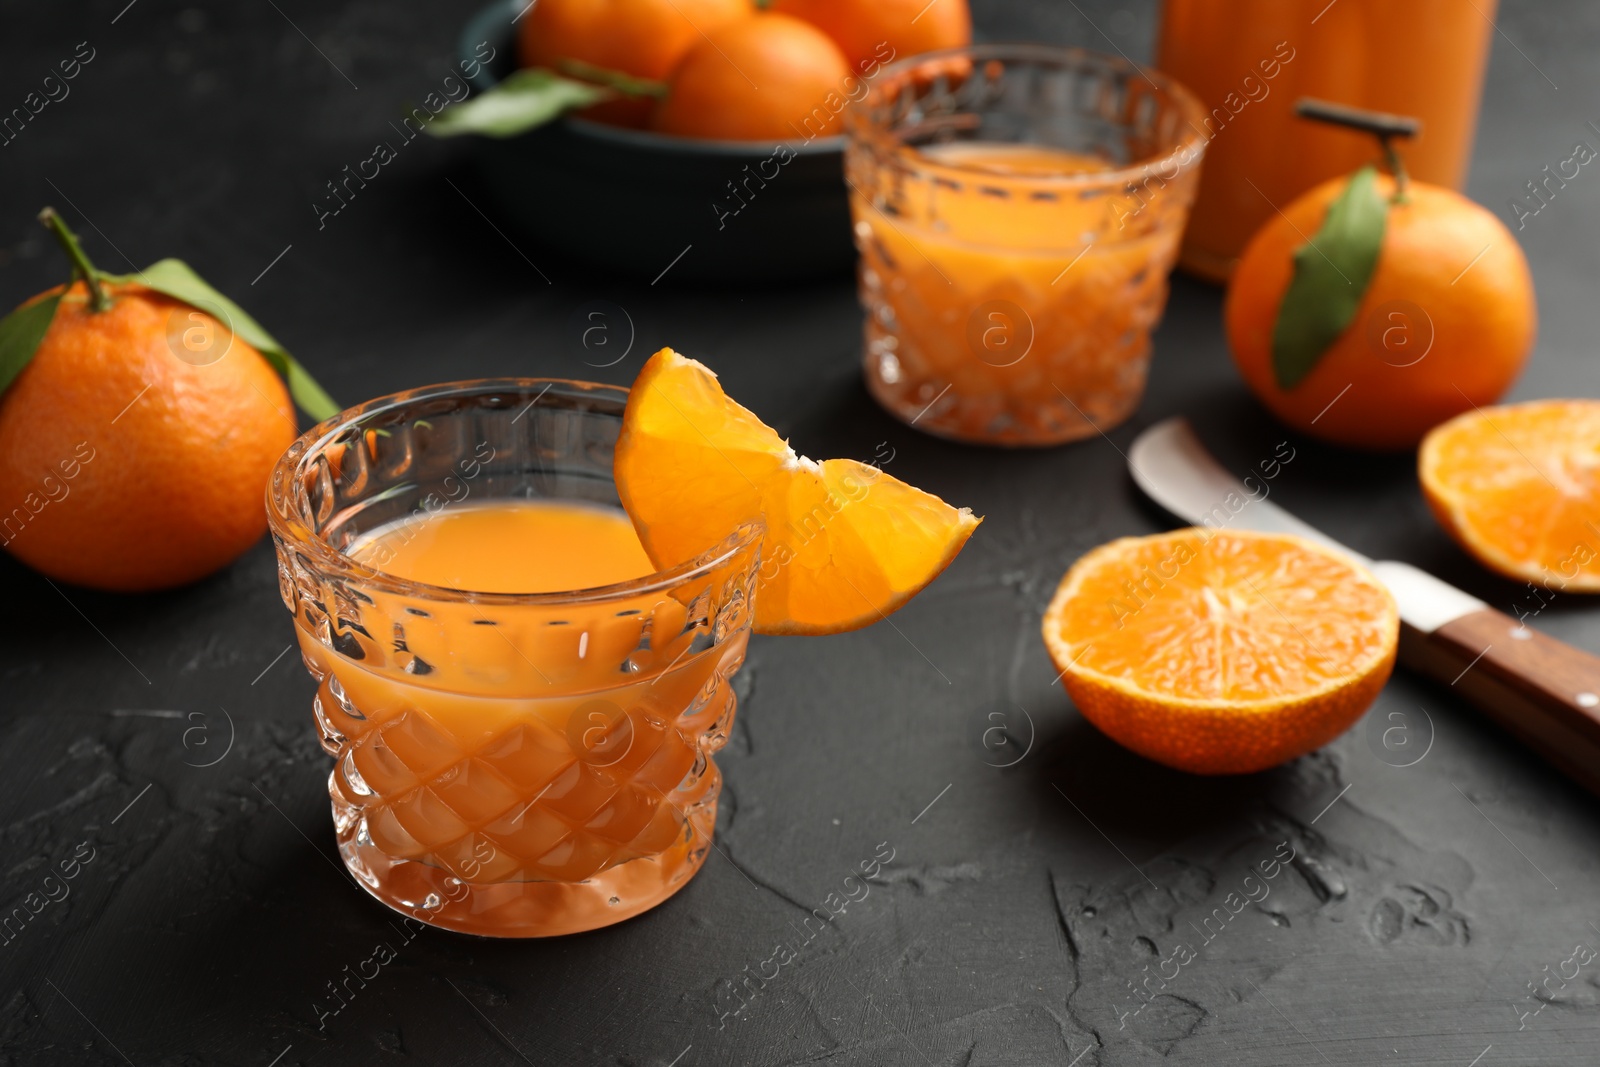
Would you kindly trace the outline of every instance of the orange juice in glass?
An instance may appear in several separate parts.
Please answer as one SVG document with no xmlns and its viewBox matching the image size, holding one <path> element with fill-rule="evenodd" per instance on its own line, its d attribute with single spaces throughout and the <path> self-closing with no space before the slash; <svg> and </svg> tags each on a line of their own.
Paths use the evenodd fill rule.
<svg viewBox="0 0 1600 1067">
<path fill-rule="evenodd" d="M 627 390 L 585 383 L 508 379 L 439 386 L 373 400 L 311 430 L 279 461 L 268 493 L 283 599 L 293 613 L 302 656 L 318 684 L 314 710 L 323 746 L 335 758 L 328 785 L 339 848 L 347 868 L 373 896 L 404 914 L 434 926 L 489 936 L 545 936 L 598 928 L 650 909 L 684 885 L 707 857 L 721 782 L 711 755 L 725 742 L 736 704 L 728 681 L 745 656 L 761 527 L 747 523 L 694 561 L 661 572 L 652 567 L 618 502 L 610 468 Z"/>
<path fill-rule="evenodd" d="M 1054 46 L 977 46 L 913 57 L 884 69 L 865 98 L 848 113 L 846 162 L 865 310 L 864 369 L 869 390 L 889 411 L 919 429 L 962 440 L 1003 445 L 1050 445 L 1094 434 L 1129 417 L 1143 393 L 1153 328 L 1165 303 L 1167 284 L 1203 154 L 1195 100 L 1163 76 L 1114 57 Z"/>
<path fill-rule="evenodd" d="M 1294 118 L 1293 104 L 1301 96 L 1422 119 L 1422 129 L 1402 147 L 1408 174 L 1426 182 L 1461 189 L 1466 176 L 1497 0 L 1165 0 L 1157 61 L 1160 67 L 1195 93 L 1203 105 L 1207 163 L 1181 252 L 1182 268 L 1215 280 L 1226 280 L 1249 237 L 1276 211 L 1321 181 L 1350 173 L 1373 158 L 1371 135 Z"/>
</svg>

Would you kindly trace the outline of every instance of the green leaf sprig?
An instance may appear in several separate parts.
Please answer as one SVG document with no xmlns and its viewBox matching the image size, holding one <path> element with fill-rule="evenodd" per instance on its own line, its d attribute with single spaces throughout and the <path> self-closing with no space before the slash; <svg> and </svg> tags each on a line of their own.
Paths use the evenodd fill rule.
<svg viewBox="0 0 1600 1067">
<path fill-rule="evenodd" d="M 1278 387 L 1292 390 L 1310 374 L 1330 346 L 1352 325 L 1366 294 L 1380 258 L 1390 206 L 1407 202 L 1407 175 L 1392 141 L 1413 136 L 1421 129 L 1418 119 L 1364 110 L 1312 99 L 1300 99 L 1294 108 L 1299 116 L 1376 135 L 1395 180 L 1395 193 L 1386 201 L 1376 189 L 1376 168 L 1368 164 L 1355 172 L 1338 197 L 1330 203 L 1318 232 L 1293 253 L 1293 275 L 1279 308 L 1272 339 L 1272 364 Z"/>
<path fill-rule="evenodd" d="M 548 123 L 566 113 L 617 97 L 659 98 L 667 92 L 665 84 L 571 60 L 562 62 L 562 73 L 540 68 L 519 69 L 494 87 L 440 113 L 426 128 L 434 136 L 445 137 L 474 134 L 498 138 L 512 137 Z"/>
<path fill-rule="evenodd" d="M 210 314 L 222 313 L 224 326 L 255 349 L 284 377 L 296 404 L 315 421 L 327 420 L 341 408 L 302 366 L 249 314 L 206 282 L 182 260 L 168 258 L 132 275 L 114 275 L 97 270 L 83 251 L 80 242 L 54 210 L 46 206 L 38 218 L 54 234 L 73 263 L 74 276 L 84 281 L 89 293 L 89 308 L 96 313 L 107 311 L 117 299 L 106 288 L 106 283 L 141 285 Z M 8 387 L 36 353 L 50 325 L 63 294 L 54 293 L 23 305 L 0 320 L 0 394 Z"/>
<path fill-rule="evenodd" d="M 1330 204 L 1318 233 L 1293 253 L 1293 277 L 1281 303 L 1272 338 L 1273 367 L 1279 388 L 1291 389 L 1307 377 L 1330 345 L 1350 326 L 1363 299 L 1376 268 L 1386 227 L 1388 205 L 1375 189 L 1376 169 L 1368 164 L 1353 175 L 1342 193 Z"/>
<path fill-rule="evenodd" d="M 4 391 L 32 358 L 51 324 L 62 294 L 54 293 L 19 307 L 0 321 L 0 394 Z"/>
</svg>

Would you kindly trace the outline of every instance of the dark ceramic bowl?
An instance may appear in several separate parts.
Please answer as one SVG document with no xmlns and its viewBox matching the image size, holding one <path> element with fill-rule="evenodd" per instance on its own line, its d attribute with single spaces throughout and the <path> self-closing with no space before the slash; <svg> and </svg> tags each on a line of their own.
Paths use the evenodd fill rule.
<svg viewBox="0 0 1600 1067">
<path fill-rule="evenodd" d="M 510 139 L 471 136 L 471 149 L 483 183 L 496 201 L 496 216 L 552 252 L 651 281 L 703 283 L 772 283 L 846 272 L 855 260 L 843 172 L 843 137 L 777 144 L 689 139 L 621 128 L 570 117 Z M 499 0 L 467 22 L 458 43 L 459 58 L 466 64 L 485 41 L 494 47 L 494 59 L 471 80 L 475 90 L 485 90 L 516 69 L 515 19 L 528 0 Z"/>
</svg>

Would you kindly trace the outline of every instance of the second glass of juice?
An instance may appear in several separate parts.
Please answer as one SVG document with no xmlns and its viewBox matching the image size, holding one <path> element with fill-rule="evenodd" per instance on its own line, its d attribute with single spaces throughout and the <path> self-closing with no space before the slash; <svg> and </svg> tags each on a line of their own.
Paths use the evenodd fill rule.
<svg viewBox="0 0 1600 1067">
<path fill-rule="evenodd" d="M 1143 393 L 1153 329 L 1166 301 L 1168 278 L 1195 190 L 1204 147 L 1195 98 L 1163 76 L 1116 57 L 1048 46 L 996 45 L 929 53 L 884 68 L 863 100 L 848 112 L 846 163 L 865 309 L 864 373 L 871 393 L 892 413 L 919 429 L 967 441 L 1006 445 L 1050 445 L 1094 434 L 1129 417 Z"/>
<path fill-rule="evenodd" d="M 563 934 L 609 925 L 653 907 L 680 889 L 705 861 L 715 820 L 721 778 L 711 756 L 726 740 L 736 705 L 729 680 L 744 658 L 762 528 L 756 523 L 732 529 L 694 561 L 660 572 L 651 564 L 618 501 L 611 464 L 627 390 L 577 382 L 507 379 L 438 386 L 374 400 L 319 426 L 296 442 L 275 468 L 268 499 L 283 599 L 293 614 L 303 658 L 319 686 L 313 707 L 323 746 L 334 759 L 328 785 L 339 848 L 349 872 L 377 899 L 422 923 L 475 934 L 518 937 Z"/>
</svg>

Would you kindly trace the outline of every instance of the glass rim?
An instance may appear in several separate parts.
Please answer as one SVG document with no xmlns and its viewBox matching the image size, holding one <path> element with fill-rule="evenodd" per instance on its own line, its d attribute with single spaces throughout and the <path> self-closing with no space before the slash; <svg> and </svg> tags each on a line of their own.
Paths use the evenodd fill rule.
<svg viewBox="0 0 1600 1067">
<path fill-rule="evenodd" d="M 1004 181 L 1022 187 L 1049 189 L 1107 184 L 1136 184 L 1174 164 L 1180 168 L 1198 161 L 1204 154 L 1208 140 L 1195 123 L 1206 114 L 1200 100 L 1186 86 L 1156 68 L 1134 62 L 1126 57 L 1080 47 L 1018 42 L 959 46 L 915 54 L 888 63 L 872 80 L 868 94 L 845 110 L 848 141 L 861 142 L 858 126 L 864 124 L 888 130 L 868 116 L 868 109 L 880 98 L 890 80 L 920 67 L 955 59 L 968 59 L 976 64 L 986 60 L 1021 59 L 1045 60 L 1061 65 L 1068 61 L 1085 59 L 1141 77 L 1153 87 L 1171 95 L 1184 114 L 1187 131 L 1174 147 L 1148 160 L 1108 170 L 1056 175 L 999 175 L 980 167 L 934 159 L 889 131 L 921 168 L 953 171 L 977 180 Z"/>
<path fill-rule="evenodd" d="M 296 497 L 306 465 L 348 431 L 377 416 L 431 400 L 503 392 L 537 393 L 530 407 L 552 392 L 559 397 L 596 397 L 614 404 L 619 422 L 630 390 L 625 387 L 572 379 L 504 377 L 458 380 L 387 394 L 345 409 L 303 432 L 275 462 L 266 492 L 269 526 L 273 536 L 290 549 L 311 559 L 319 577 L 331 577 L 394 594 L 441 603 L 491 604 L 498 606 L 569 606 L 622 600 L 643 594 L 666 591 L 711 572 L 766 535 L 763 519 L 750 519 L 736 525 L 721 541 L 689 560 L 640 577 L 606 585 L 567 590 L 522 593 L 469 590 L 405 579 L 360 562 L 313 533 L 299 517 Z"/>
</svg>

